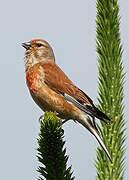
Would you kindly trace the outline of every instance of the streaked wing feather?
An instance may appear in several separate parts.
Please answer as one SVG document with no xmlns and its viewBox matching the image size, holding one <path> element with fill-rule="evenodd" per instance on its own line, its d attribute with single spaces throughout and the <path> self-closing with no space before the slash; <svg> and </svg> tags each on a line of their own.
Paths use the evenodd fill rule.
<svg viewBox="0 0 129 180">
<path fill-rule="evenodd" d="M 72 103 L 81 110 L 85 112 L 91 116 L 93 116 L 93 112 L 90 110 L 86 108 L 86 106 L 77 101 L 75 98 L 65 93 L 63 93 L 64 98 L 68 101 Z"/>
<path fill-rule="evenodd" d="M 106 123 L 106 122 L 104 119 L 110 120 L 106 115 L 94 106 L 93 102 L 88 95 L 87 95 L 81 90 L 72 83 L 72 82 L 59 67 L 59 66 L 54 63 L 55 62 L 49 62 L 51 63 L 42 64 L 43 69 L 45 74 L 44 81 L 48 87 L 57 92 L 63 93 L 63 94 L 66 99 L 67 100 L 71 102 L 80 109 L 88 114 L 92 116 L 94 116 L 103 121 Z"/>
<path fill-rule="evenodd" d="M 97 116 L 96 112 L 95 111 L 91 106 L 84 104 L 82 104 L 79 102 L 73 97 L 65 93 L 59 92 L 61 91 L 55 91 L 58 93 L 62 94 L 66 100 L 72 103 L 81 110 L 93 117 L 95 116 L 96 117 L 100 118 L 100 120 L 101 120 L 107 124 L 107 122 L 103 119 Z M 95 108 L 97 109 L 96 106 Z"/>
<path fill-rule="evenodd" d="M 79 101 L 79 102 L 91 105 L 92 107 L 92 101 L 85 93 L 75 86 L 72 82 L 65 74 L 56 64 L 51 62 L 51 63 L 44 64 L 42 65 L 45 72 L 45 82 L 49 87 L 55 91 L 58 90 L 61 92 L 65 93 L 73 97 Z"/>
</svg>

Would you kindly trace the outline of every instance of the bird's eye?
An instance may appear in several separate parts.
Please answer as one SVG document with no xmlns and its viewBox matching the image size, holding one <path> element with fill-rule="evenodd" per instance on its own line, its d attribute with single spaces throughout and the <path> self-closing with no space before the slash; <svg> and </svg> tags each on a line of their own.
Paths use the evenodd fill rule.
<svg viewBox="0 0 129 180">
<path fill-rule="evenodd" d="M 37 46 L 40 47 L 43 45 L 40 43 L 38 43 Z"/>
</svg>

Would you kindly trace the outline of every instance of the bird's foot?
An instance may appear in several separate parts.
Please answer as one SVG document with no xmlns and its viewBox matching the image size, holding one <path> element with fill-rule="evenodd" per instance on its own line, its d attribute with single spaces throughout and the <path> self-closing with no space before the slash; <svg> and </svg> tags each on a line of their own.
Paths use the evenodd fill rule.
<svg viewBox="0 0 129 180">
<path fill-rule="evenodd" d="M 39 121 L 39 122 L 43 121 L 45 114 L 44 114 L 40 116 Z"/>
</svg>

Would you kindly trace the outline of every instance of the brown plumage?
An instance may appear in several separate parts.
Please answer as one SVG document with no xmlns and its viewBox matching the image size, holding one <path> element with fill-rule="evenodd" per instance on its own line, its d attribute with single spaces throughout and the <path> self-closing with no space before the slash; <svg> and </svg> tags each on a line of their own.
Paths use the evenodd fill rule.
<svg viewBox="0 0 129 180">
<path fill-rule="evenodd" d="M 110 154 L 108 152 L 106 147 L 103 142 L 95 122 L 95 117 L 106 122 L 105 119 L 110 120 L 105 114 L 95 107 L 92 100 L 85 93 L 72 83 L 72 82 L 66 75 L 59 67 L 55 62 L 54 54 L 52 49 L 50 45 L 46 41 L 38 39 L 36 39 L 26 43 L 21 44 L 26 48 L 25 58 L 26 68 L 26 78 L 27 84 L 33 99 L 43 111 L 53 111 L 57 112 L 58 116 L 63 119 L 67 120 L 71 119 L 75 120 L 80 123 L 90 131 L 96 138 L 106 153 L 110 160 L 111 160 Z"/>
</svg>

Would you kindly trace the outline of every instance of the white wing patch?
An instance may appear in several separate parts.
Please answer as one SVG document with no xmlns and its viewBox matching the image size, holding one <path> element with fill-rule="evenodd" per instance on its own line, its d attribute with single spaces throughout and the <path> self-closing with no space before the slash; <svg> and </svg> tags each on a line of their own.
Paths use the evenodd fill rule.
<svg viewBox="0 0 129 180">
<path fill-rule="evenodd" d="M 65 93 L 61 93 L 63 96 L 67 101 L 72 103 L 81 110 L 90 115 L 91 116 L 93 116 L 93 113 L 90 109 L 90 105 L 84 104 L 83 104 L 79 102 L 73 97 Z M 89 108 L 88 109 L 88 107 L 89 107 Z"/>
</svg>

